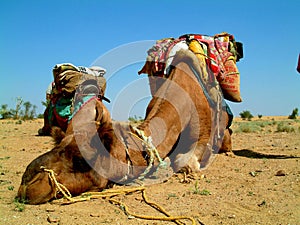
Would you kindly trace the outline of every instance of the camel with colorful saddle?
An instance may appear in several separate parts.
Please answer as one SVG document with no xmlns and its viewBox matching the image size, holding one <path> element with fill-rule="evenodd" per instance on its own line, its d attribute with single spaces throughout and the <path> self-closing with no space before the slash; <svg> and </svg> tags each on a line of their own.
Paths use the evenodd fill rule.
<svg viewBox="0 0 300 225">
<path fill-rule="evenodd" d="M 212 50 L 208 47 L 206 52 L 200 41 L 195 42 L 195 35 L 182 36 L 180 39 L 182 44 L 187 43 L 188 48 L 184 47 L 176 50 L 174 54 L 167 53 L 164 62 L 172 57 L 170 65 L 161 65 L 162 61 L 157 60 L 160 55 L 155 55 L 154 61 L 149 61 L 149 56 L 146 63 L 141 72 L 147 72 L 150 78 L 156 77 L 155 83 L 151 83 L 152 99 L 147 108 L 144 121 L 137 126 L 123 124 L 112 120 L 109 112 L 97 94 L 81 105 L 81 92 L 84 88 L 79 89 L 79 95 L 75 96 L 75 106 L 79 104 L 78 110 L 72 115 L 65 132 L 58 128 L 54 129 L 56 143 L 54 148 L 33 160 L 28 166 L 22 177 L 22 181 L 17 196 L 31 204 L 39 204 L 63 196 L 63 192 L 67 191 L 69 195 L 78 195 L 87 191 L 100 191 L 109 187 L 111 183 L 129 184 L 133 182 L 139 183 L 148 178 L 155 178 L 154 174 L 169 165 L 164 161 L 168 158 L 174 171 L 196 172 L 208 166 L 219 150 L 226 151 L 231 151 L 231 137 L 230 126 L 232 118 L 230 110 L 223 97 L 224 89 L 220 88 L 220 83 L 228 76 L 233 74 L 226 72 L 226 64 L 228 60 L 237 61 L 241 55 L 237 53 L 237 48 L 226 33 L 213 39 L 223 38 L 229 40 L 223 54 L 227 57 L 223 64 L 224 68 L 218 65 L 214 69 L 215 56 L 211 55 Z M 196 54 L 190 50 L 192 42 L 201 44 L 202 54 Z M 56 176 L 49 177 L 49 171 Z M 199 62 L 205 64 L 204 69 Z M 153 53 L 153 47 L 148 54 Z"/>
</svg>

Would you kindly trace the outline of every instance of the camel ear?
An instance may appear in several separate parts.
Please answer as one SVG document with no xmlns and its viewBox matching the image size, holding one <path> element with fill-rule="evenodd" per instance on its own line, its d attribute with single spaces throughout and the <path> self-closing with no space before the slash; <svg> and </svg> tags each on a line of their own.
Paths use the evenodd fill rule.
<svg viewBox="0 0 300 225">
<path fill-rule="evenodd" d="M 57 127 L 52 127 L 51 131 L 51 135 L 54 140 L 55 144 L 58 145 L 65 136 L 65 134 L 61 128 Z"/>
</svg>

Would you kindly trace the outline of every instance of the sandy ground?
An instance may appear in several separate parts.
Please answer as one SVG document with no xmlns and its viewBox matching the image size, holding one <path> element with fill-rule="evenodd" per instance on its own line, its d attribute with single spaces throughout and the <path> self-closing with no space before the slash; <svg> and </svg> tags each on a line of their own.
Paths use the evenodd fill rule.
<svg viewBox="0 0 300 225">
<path fill-rule="evenodd" d="M 300 224 L 300 120 L 289 120 L 285 117 L 262 117 L 261 119 L 255 118 L 250 122 L 235 118 L 233 126 L 233 155 L 219 154 L 208 168 L 194 175 L 194 179 L 189 183 L 181 183 L 182 175 L 172 176 L 167 182 L 146 187 L 146 194 L 149 199 L 163 207 L 171 216 L 188 216 L 194 218 L 197 224 L 260 224 L 264 225 L 285 224 Z M 0 120 L 0 224 L 63 224 L 131 224 L 135 225 L 154 224 L 176 224 L 173 222 L 169 222 L 139 219 L 126 215 L 120 207 L 104 199 L 99 199 L 67 205 L 62 205 L 55 203 L 50 203 L 39 205 L 25 205 L 14 200 L 25 168 L 37 156 L 51 149 L 53 145 L 51 138 L 36 136 L 38 128 L 42 127 L 42 120 L 20 122 L 12 120 Z M 140 193 L 134 193 L 129 195 L 116 197 L 115 198 L 125 203 L 131 212 L 138 214 L 156 216 L 163 216 L 145 203 Z M 289 128 L 294 128 L 293 132 L 284 129 L 278 132 L 280 123 Z M 245 125 L 256 125 L 254 130 L 240 128 Z M 188 220 L 181 220 L 188 225 L 192 223 Z"/>
</svg>

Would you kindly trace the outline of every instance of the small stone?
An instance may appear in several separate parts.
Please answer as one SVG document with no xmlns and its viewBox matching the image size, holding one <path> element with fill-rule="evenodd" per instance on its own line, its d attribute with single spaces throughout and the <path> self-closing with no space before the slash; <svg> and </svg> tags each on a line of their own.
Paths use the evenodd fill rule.
<svg viewBox="0 0 300 225">
<path fill-rule="evenodd" d="M 275 176 L 286 176 L 286 172 L 284 170 L 280 170 L 276 172 Z"/>
<path fill-rule="evenodd" d="M 249 173 L 252 177 L 254 177 L 258 174 L 256 172 L 252 171 Z"/>
<path fill-rule="evenodd" d="M 56 210 L 54 209 L 46 209 L 46 212 L 54 212 Z"/>
<path fill-rule="evenodd" d="M 50 215 L 47 217 L 47 221 L 50 223 L 56 223 L 60 222 L 60 221 L 59 217 Z"/>
<path fill-rule="evenodd" d="M 259 207 L 264 206 L 266 205 L 266 201 L 264 199 L 262 202 L 258 204 Z"/>
</svg>

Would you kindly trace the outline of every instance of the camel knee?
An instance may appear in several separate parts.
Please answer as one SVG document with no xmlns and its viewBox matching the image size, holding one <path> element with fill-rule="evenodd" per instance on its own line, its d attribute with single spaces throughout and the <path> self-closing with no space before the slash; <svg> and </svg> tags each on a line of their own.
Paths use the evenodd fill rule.
<svg viewBox="0 0 300 225">
<path fill-rule="evenodd" d="M 182 154 L 178 154 L 175 159 L 174 164 L 174 171 L 177 172 L 179 171 L 188 173 L 193 172 L 198 172 L 204 168 L 209 164 L 212 154 L 212 149 L 210 145 L 207 145 L 201 144 L 197 146 L 196 145 L 195 149 L 190 150 L 188 153 Z"/>
</svg>

